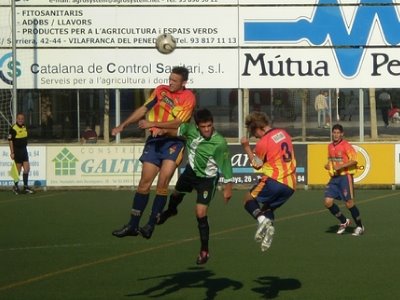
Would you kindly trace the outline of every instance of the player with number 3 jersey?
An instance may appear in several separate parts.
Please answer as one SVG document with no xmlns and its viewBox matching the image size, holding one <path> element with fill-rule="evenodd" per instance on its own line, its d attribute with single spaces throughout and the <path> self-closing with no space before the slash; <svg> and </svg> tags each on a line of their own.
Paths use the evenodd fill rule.
<svg viewBox="0 0 400 300">
<path fill-rule="evenodd" d="M 261 243 L 261 250 L 266 251 L 271 245 L 274 232 L 274 228 L 273 224 L 275 216 L 274 211 L 281 206 L 293 195 L 296 185 L 296 163 L 292 141 L 290 136 L 285 130 L 271 127 L 268 117 L 263 112 L 253 112 L 246 117 L 245 124 L 250 135 L 259 139 L 253 151 L 250 147 L 248 138 L 244 137 L 241 139 L 241 143 L 254 169 L 261 171 L 263 175 L 257 184 L 251 188 L 245 197 L 245 209 L 254 218 L 258 221 L 258 227 L 255 236 L 255 240 Z"/>
<path fill-rule="evenodd" d="M 259 142 L 256 145 L 254 151 L 254 155 L 262 161 L 263 163 L 260 169 L 265 178 L 271 178 L 295 190 L 296 182 L 295 174 L 296 162 L 292 154 L 294 153 L 291 138 L 285 130 L 276 128 L 274 128 L 269 130 L 261 137 Z"/>
</svg>

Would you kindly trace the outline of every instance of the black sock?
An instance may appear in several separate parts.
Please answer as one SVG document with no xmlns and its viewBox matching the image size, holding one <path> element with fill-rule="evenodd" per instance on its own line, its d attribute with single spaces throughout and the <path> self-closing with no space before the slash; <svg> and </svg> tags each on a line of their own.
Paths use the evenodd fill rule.
<svg viewBox="0 0 400 300">
<path fill-rule="evenodd" d="M 206 215 L 205 217 L 199 218 L 197 218 L 198 226 L 200 237 L 201 247 L 201 251 L 208 251 L 209 233 L 209 229 L 208 218 Z"/>
<path fill-rule="evenodd" d="M 249 214 L 253 216 L 253 218 L 258 219 L 256 218 L 262 214 L 262 212 L 259 205 L 257 201 L 253 199 L 246 202 L 244 208 L 245 206 L 245 209 Z"/>
<path fill-rule="evenodd" d="M 182 201 L 184 197 L 185 194 L 183 193 L 178 193 L 176 194 L 171 194 L 168 205 L 168 210 L 172 211 L 176 211 L 178 206 Z"/>
<path fill-rule="evenodd" d="M 346 218 L 345 217 L 341 212 L 339 208 L 336 204 L 334 204 L 329 208 L 328 208 L 332 215 L 334 215 L 338 220 L 339 218 L 340 223 L 342 224 L 346 222 Z"/>
<path fill-rule="evenodd" d="M 262 209 L 261 207 L 262 213 L 262 214 L 273 222 L 274 220 L 274 209 L 273 209 L 268 205 L 270 204 L 263 204 Z"/>
<path fill-rule="evenodd" d="M 350 212 L 355 222 L 358 227 L 362 227 L 361 216 L 360 218 L 360 213 L 357 207 L 355 205 L 349 209 Z"/>
<path fill-rule="evenodd" d="M 23 181 L 24 187 L 27 187 L 28 185 L 28 178 L 29 174 L 27 173 L 23 173 Z"/>
</svg>

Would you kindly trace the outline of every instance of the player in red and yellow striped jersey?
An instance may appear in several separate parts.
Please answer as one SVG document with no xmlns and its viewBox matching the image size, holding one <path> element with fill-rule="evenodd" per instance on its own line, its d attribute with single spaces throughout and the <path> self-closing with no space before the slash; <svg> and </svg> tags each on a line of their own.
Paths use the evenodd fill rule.
<svg viewBox="0 0 400 300">
<path fill-rule="evenodd" d="M 354 202 L 354 183 L 353 176 L 357 170 L 357 154 L 356 152 L 349 142 L 343 139 L 344 133 L 343 125 L 337 124 L 332 127 L 332 141 L 328 146 L 328 161 L 325 167 L 331 177 L 325 189 L 324 196 L 325 197 L 324 204 L 325 206 L 340 222 L 337 234 L 343 234 L 351 222 L 342 213 L 339 208 L 334 202 L 335 198 L 337 200 L 345 201 L 346 206 L 349 210 L 357 226 L 352 234 L 358 236 L 364 234 L 364 227 L 361 221 L 360 213 Z"/>
<path fill-rule="evenodd" d="M 290 188 L 295 189 L 296 183 L 295 170 L 296 166 L 296 162 L 293 156 L 293 146 L 291 140 L 291 138 L 285 130 L 276 128 L 271 128 L 265 132 L 256 145 L 254 151 L 255 156 L 262 160 L 263 164 L 260 169 L 266 178 L 271 178 L 290 187 Z"/>
<path fill-rule="evenodd" d="M 171 91 L 169 86 L 161 85 L 156 88 L 144 105 L 149 111 L 147 116 L 148 126 L 153 125 L 159 127 L 161 122 L 166 122 L 178 119 L 183 122 L 187 122 L 191 118 L 192 112 L 196 103 L 193 93 L 189 90 L 185 89 L 176 91 Z"/>
<path fill-rule="evenodd" d="M 196 104 L 196 100 L 193 92 L 185 88 L 188 78 L 188 70 L 183 67 L 174 67 L 169 77 L 169 85 L 161 85 L 156 88 L 145 103 L 137 109 L 123 122 L 117 127 L 112 130 L 113 135 L 120 133 L 124 128 L 130 124 L 138 122 L 138 126 L 143 129 L 150 128 L 151 133 L 147 140 L 141 157 L 142 167 L 141 177 L 133 201 L 130 220 L 128 224 L 117 230 L 112 233 L 115 237 L 135 236 L 140 233 L 145 238 L 149 239 L 152 235 L 158 216 L 162 212 L 167 201 L 168 187 L 171 179 L 177 167 L 180 163 L 182 159 L 184 148 L 184 140 L 177 137 L 158 136 L 156 133 L 157 128 L 178 128 L 181 123 L 189 121 Z M 147 205 L 151 186 L 154 180 L 158 174 L 156 193 L 148 223 L 144 227 L 139 227 L 140 219 Z M 147 120 L 142 119 L 146 116 Z"/>
<path fill-rule="evenodd" d="M 250 135 L 254 136 L 259 139 L 253 151 L 250 147 L 248 138 L 242 137 L 241 143 L 253 167 L 263 173 L 262 177 L 256 185 L 252 187 L 245 197 L 245 208 L 258 222 L 258 228 L 255 235 L 255 240 L 261 243 L 261 250 L 266 251 L 271 245 L 274 232 L 273 222 L 275 217 L 274 212 L 277 208 L 284 204 L 294 193 L 296 184 L 296 163 L 292 141 L 290 136 L 285 130 L 271 127 L 267 116 L 261 112 L 253 112 L 246 117 L 245 123 Z"/>
</svg>

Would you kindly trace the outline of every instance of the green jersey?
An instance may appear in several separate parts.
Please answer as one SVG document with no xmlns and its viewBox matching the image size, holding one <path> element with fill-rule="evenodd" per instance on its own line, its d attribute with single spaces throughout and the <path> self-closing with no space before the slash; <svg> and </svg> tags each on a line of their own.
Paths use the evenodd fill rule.
<svg viewBox="0 0 400 300">
<path fill-rule="evenodd" d="M 233 174 L 229 149 L 225 138 L 220 134 L 214 130 L 213 134 L 209 139 L 205 139 L 194 124 L 188 123 L 182 123 L 178 130 L 178 136 L 186 137 L 186 145 L 188 152 L 188 160 L 191 167 L 198 177 L 207 178 L 217 177 L 219 170 L 223 175 L 224 179 L 224 183 L 231 182 L 233 178 Z"/>
</svg>

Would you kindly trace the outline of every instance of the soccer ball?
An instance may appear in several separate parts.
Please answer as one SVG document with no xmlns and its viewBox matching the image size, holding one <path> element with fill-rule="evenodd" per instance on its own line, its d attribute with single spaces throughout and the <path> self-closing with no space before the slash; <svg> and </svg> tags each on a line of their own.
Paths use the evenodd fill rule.
<svg viewBox="0 0 400 300">
<path fill-rule="evenodd" d="M 162 34 L 157 37 L 155 46 L 160 53 L 164 54 L 168 54 L 174 51 L 176 47 L 176 39 L 170 34 Z"/>
</svg>

